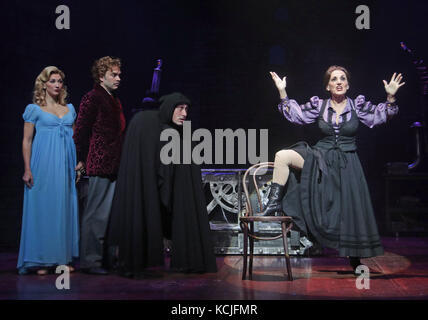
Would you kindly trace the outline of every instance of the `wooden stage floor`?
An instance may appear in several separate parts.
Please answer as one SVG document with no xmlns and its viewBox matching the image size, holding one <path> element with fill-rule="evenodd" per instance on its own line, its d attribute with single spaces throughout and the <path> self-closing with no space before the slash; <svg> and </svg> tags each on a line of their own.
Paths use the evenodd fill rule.
<svg viewBox="0 0 428 320">
<path fill-rule="evenodd" d="M 242 256 L 217 256 L 218 273 L 212 274 L 179 274 L 161 270 L 160 275 L 154 278 L 138 280 L 125 278 L 115 275 L 99 276 L 86 274 L 76 271 L 70 275 L 70 290 L 58 290 L 55 285 L 58 274 L 51 274 L 43 276 L 31 275 L 19 276 L 16 271 L 17 252 L 0 252 L 0 300 L 7 300 L 171 300 L 287 300 L 291 299 L 308 300 L 331 299 L 336 300 L 373 299 L 428 300 L 428 237 L 386 238 L 382 238 L 385 251 L 385 256 L 361 260 L 370 268 L 369 288 L 357 289 L 357 278 L 353 275 L 346 259 L 337 257 L 336 252 L 331 250 L 324 250 L 324 255 L 317 257 L 291 257 L 294 281 L 287 281 L 284 269 L 284 259 L 279 256 L 254 256 L 253 280 L 241 280 Z"/>
</svg>

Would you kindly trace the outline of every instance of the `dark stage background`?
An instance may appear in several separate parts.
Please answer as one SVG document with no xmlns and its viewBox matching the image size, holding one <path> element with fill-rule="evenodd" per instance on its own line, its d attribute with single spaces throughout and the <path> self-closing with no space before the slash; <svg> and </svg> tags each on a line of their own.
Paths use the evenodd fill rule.
<svg viewBox="0 0 428 320">
<path fill-rule="evenodd" d="M 93 87 L 89 69 L 95 59 L 109 54 L 123 58 L 122 83 L 119 92 L 128 119 L 132 108 L 139 104 L 150 84 L 156 59 L 162 58 L 164 62 L 160 92 L 182 91 L 194 102 L 191 112 L 192 128 L 269 128 L 269 159 L 273 160 L 275 151 L 303 139 L 311 143 L 318 140 L 314 126 L 300 127 L 290 124 L 277 112 L 278 94 L 268 72 L 272 70 L 287 77 L 287 91 L 291 97 L 304 104 L 313 94 L 323 96 L 322 77 L 325 70 L 331 64 L 345 65 L 352 74 L 350 97 L 362 94 L 376 104 L 386 99 L 382 79 L 389 79 L 394 71 L 403 72 L 406 84 L 398 93 L 400 114 L 387 125 L 372 130 L 361 125 L 359 137 L 359 152 L 373 198 L 373 202 L 381 231 L 384 219 L 383 207 L 384 187 L 383 173 L 386 163 L 392 161 L 412 161 L 414 157 L 413 135 L 409 127 L 413 121 L 420 120 L 421 106 L 417 75 L 409 57 L 400 47 L 400 41 L 404 41 L 422 57 L 427 57 L 428 4 L 424 1 L 354 1 L 304 0 L 282 1 L 276 0 L 254 1 L 221 0 L 213 1 L 142 1 L 66 0 L 22 1 L 1 1 L 2 59 L 1 129 L 0 246 L 17 247 L 21 218 L 23 185 L 21 179 L 23 172 L 21 146 L 23 122 L 22 114 L 26 105 L 31 102 L 34 80 L 46 65 L 56 65 L 65 72 L 70 101 L 77 108 L 83 95 Z M 71 30 L 57 30 L 55 8 L 63 4 L 69 6 L 71 15 Z M 359 30 L 355 27 L 356 7 L 362 3 L 370 7 L 370 30 Z"/>
</svg>

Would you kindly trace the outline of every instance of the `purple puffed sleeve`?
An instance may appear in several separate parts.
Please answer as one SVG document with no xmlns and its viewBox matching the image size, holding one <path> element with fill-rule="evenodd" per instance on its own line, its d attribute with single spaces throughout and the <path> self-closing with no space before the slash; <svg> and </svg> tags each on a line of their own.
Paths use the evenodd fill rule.
<svg viewBox="0 0 428 320">
<path fill-rule="evenodd" d="M 377 105 L 373 105 L 370 101 L 366 101 L 365 97 L 363 95 L 359 95 L 355 100 L 355 109 L 360 121 L 370 128 L 387 122 L 391 118 L 398 113 L 399 108 L 395 103 L 385 102 L 381 103 Z"/>
<path fill-rule="evenodd" d="M 309 124 L 315 122 L 315 121 L 319 115 L 320 110 L 319 110 L 323 100 L 316 96 L 314 96 L 305 104 L 300 105 L 294 100 L 287 97 L 285 99 L 281 99 L 280 103 L 278 105 L 278 109 L 281 114 L 289 121 L 296 124 Z"/>
</svg>

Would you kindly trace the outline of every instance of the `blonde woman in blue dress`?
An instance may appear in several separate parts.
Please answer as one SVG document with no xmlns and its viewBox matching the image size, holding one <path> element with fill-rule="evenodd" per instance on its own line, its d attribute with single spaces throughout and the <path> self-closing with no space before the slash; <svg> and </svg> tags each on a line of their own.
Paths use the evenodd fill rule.
<svg viewBox="0 0 428 320">
<path fill-rule="evenodd" d="M 24 197 L 21 236 L 19 254 L 17 267 L 19 274 L 27 274 L 34 270 L 40 275 L 48 274 L 49 269 L 59 265 L 70 265 L 74 259 L 78 257 L 79 232 L 78 225 L 78 200 L 75 184 L 80 178 L 81 171 L 75 172 L 76 160 L 75 146 L 72 137 L 76 113 L 72 104 L 66 104 L 67 91 L 64 82 L 65 74 L 55 66 L 49 66 L 44 69 L 36 79 L 34 88 L 33 103 L 27 106 L 23 115 L 24 122 L 24 131 L 22 148 L 25 170 L 23 177 L 24 184 Z M 74 269 L 70 266 L 70 272 Z"/>
</svg>

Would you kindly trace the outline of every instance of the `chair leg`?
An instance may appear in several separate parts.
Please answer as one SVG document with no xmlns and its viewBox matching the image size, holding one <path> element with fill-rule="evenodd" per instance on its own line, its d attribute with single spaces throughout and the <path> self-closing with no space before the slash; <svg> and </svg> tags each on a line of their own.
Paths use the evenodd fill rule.
<svg viewBox="0 0 428 320">
<path fill-rule="evenodd" d="M 243 267 L 242 280 L 245 280 L 246 278 L 247 266 L 247 259 L 248 241 L 248 225 L 245 223 L 242 224 L 243 228 L 243 238 L 244 242 L 243 255 Z"/>
<path fill-rule="evenodd" d="M 249 270 L 249 279 L 252 280 L 253 259 L 254 245 L 254 238 L 250 236 L 249 238 L 250 244 L 250 253 Z M 250 222 L 250 234 L 253 234 L 254 230 L 254 222 Z"/>
<path fill-rule="evenodd" d="M 286 262 L 286 266 L 288 275 L 288 279 L 289 281 L 293 281 L 292 272 L 289 255 L 288 248 L 287 233 L 286 226 L 286 222 L 282 222 L 281 224 L 283 240 L 284 250 L 285 258 Z"/>
</svg>

